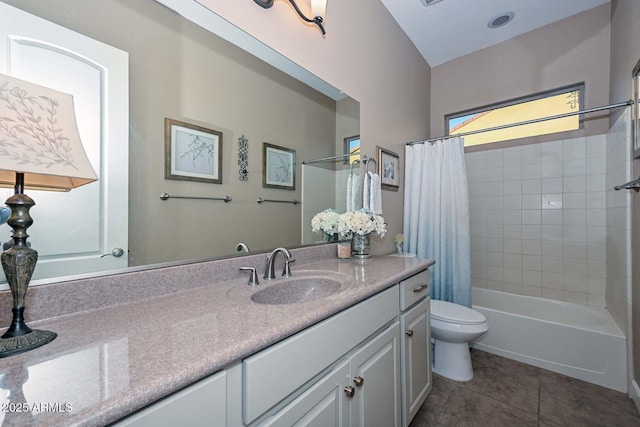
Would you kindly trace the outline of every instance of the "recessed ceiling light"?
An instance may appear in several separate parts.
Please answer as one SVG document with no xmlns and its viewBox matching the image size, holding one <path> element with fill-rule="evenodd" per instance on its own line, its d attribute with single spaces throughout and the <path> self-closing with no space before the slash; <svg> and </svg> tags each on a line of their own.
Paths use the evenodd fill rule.
<svg viewBox="0 0 640 427">
<path fill-rule="evenodd" d="M 496 28 L 501 27 L 507 24 L 513 20 L 514 16 L 514 12 L 505 12 L 499 14 L 488 21 L 488 24 L 487 24 L 489 28 Z"/>
</svg>

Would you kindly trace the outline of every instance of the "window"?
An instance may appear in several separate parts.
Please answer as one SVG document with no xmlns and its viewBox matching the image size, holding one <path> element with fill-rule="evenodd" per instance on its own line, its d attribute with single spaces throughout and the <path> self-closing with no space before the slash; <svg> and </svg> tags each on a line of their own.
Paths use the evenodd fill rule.
<svg viewBox="0 0 640 427">
<path fill-rule="evenodd" d="M 360 160 L 360 136 L 356 135 L 348 138 L 344 138 L 344 154 L 352 154 L 345 160 L 345 164 L 349 164 L 357 160 Z"/>
<path fill-rule="evenodd" d="M 579 84 L 512 100 L 479 108 L 445 116 L 446 135 L 452 135 L 484 129 L 567 113 L 580 111 L 583 101 L 584 84 Z M 581 116 L 577 114 L 568 117 L 473 134 L 464 136 L 465 146 L 473 146 L 514 139 L 579 129 L 583 126 Z"/>
</svg>

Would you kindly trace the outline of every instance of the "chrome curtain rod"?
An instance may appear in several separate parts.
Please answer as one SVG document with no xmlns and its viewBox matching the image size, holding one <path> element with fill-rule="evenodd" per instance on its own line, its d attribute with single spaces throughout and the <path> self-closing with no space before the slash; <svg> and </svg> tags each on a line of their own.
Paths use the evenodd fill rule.
<svg viewBox="0 0 640 427">
<path fill-rule="evenodd" d="M 349 157 L 354 155 L 356 154 L 342 154 L 344 155 L 340 155 L 322 158 L 304 161 L 303 160 L 302 164 L 308 164 L 312 163 L 321 162 L 332 160 L 343 159 L 341 158 Z"/>
<path fill-rule="evenodd" d="M 211 197 L 206 197 L 184 196 L 172 196 L 167 193 L 163 193 L 160 195 L 160 199 L 164 201 L 168 200 L 169 198 L 188 199 L 210 200 L 218 200 L 223 201 L 226 203 L 232 202 L 232 198 L 228 196 L 223 197 L 225 198 Z"/>
<path fill-rule="evenodd" d="M 632 189 L 636 191 L 636 192 L 640 191 L 640 178 L 633 180 L 626 183 L 614 187 L 614 190 L 619 191 L 617 190 L 628 189 Z"/>
<path fill-rule="evenodd" d="M 568 117 L 575 115 L 585 114 L 595 112 L 628 106 L 633 104 L 633 100 L 627 100 L 629 101 L 604 106 L 596 107 L 575 112 L 564 113 L 552 116 L 550 116 L 524 121 L 472 131 L 464 132 L 456 134 L 438 137 L 420 141 L 415 141 L 407 142 L 406 145 L 410 145 L 428 143 L 432 143 L 438 140 L 453 137 L 460 137 L 464 136 L 509 128 L 523 125 L 532 124 L 545 121 Z"/>
</svg>

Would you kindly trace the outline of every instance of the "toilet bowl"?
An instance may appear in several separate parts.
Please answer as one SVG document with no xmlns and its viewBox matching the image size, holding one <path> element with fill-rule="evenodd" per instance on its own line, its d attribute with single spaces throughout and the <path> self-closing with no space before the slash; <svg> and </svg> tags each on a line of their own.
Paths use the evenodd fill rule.
<svg viewBox="0 0 640 427">
<path fill-rule="evenodd" d="M 433 372 L 444 377 L 457 381 L 469 381 L 474 377 L 469 349 L 469 342 L 474 340 L 484 333 L 488 331 L 489 327 L 484 315 L 479 312 L 461 305 L 445 301 L 431 300 L 431 313 L 430 320 L 432 337 L 434 341 Z"/>
</svg>

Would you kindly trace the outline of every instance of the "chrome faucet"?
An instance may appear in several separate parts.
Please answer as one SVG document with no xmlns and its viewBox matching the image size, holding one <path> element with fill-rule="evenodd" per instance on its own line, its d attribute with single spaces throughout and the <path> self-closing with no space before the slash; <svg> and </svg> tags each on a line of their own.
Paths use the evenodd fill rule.
<svg viewBox="0 0 640 427">
<path fill-rule="evenodd" d="M 267 262 L 265 269 L 264 280 L 270 280 L 275 279 L 274 265 L 277 254 L 281 252 L 286 257 L 282 275 L 285 277 L 291 276 L 291 273 L 289 265 L 290 262 L 294 262 L 295 260 L 291 258 L 291 254 L 285 247 L 280 247 L 273 250 L 268 257 Z"/>
</svg>

